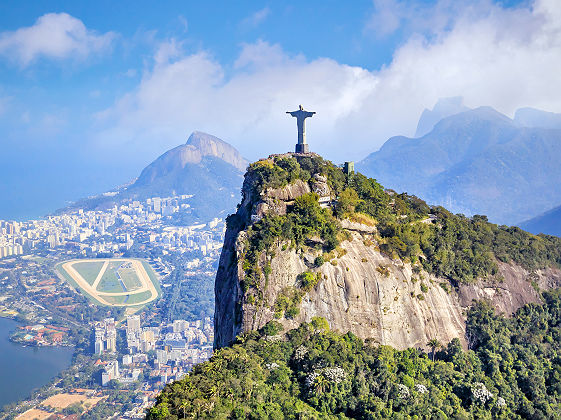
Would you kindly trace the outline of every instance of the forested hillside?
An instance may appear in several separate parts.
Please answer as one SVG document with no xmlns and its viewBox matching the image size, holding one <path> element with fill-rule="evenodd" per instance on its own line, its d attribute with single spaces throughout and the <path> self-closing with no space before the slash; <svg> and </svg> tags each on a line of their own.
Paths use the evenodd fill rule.
<svg viewBox="0 0 561 420">
<path fill-rule="evenodd" d="M 477 304 L 469 311 L 467 327 L 470 349 L 464 352 L 458 340 L 443 344 L 431 339 L 432 352 L 428 354 L 416 349 L 402 351 L 361 340 L 350 333 L 342 335 L 329 331 L 326 320 L 319 318 L 290 332 L 285 340 L 279 337 L 276 323 L 272 321 L 263 330 L 243 335 L 232 347 L 219 350 L 209 361 L 197 366 L 187 378 L 166 387 L 149 413 L 147 419 L 216 418 L 254 419 L 349 418 L 367 419 L 380 418 L 436 418 L 443 419 L 522 418 L 545 419 L 561 418 L 561 298 L 559 293 L 547 293 L 544 305 L 526 305 L 510 319 L 497 315 L 484 303 Z"/>
</svg>

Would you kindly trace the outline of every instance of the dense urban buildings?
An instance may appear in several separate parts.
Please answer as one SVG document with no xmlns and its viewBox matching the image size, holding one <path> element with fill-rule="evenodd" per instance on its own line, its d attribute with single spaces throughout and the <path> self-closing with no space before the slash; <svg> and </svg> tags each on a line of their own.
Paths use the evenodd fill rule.
<svg viewBox="0 0 561 420">
<path fill-rule="evenodd" d="M 75 361 L 60 379 L 39 390 L 34 398 L 11 407 L 11 411 L 40 417 L 46 412 L 68 411 L 69 407 L 48 411 L 61 401 L 81 401 L 80 410 L 87 410 L 92 416 L 117 411 L 122 418 L 141 418 L 165 384 L 182 377 L 195 364 L 210 358 L 214 336 L 212 318 L 213 309 L 212 292 L 213 278 L 224 237 L 225 223 L 223 219 L 216 218 L 206 223 L 183 224 L 179 217 L 190 210 L 189 195 L 170 197 L 153 197 L 144 201 L 129 200 L 105 209 L 88 210 L 74 209 L 42 219 L 23 222 L 0 221 L 0 315 L 20 321 L 20 325 L 12 335 L 12 340 L 23 345 L 40 346 L 76 346 Z M 126 308 L 99 306 L 80 293 L 53 268 L 59 263 L 68 260 L 100 258 L 140 258 L 148 262 L 157 274 L 162 296 L 148 306 Z"/>
</svg>

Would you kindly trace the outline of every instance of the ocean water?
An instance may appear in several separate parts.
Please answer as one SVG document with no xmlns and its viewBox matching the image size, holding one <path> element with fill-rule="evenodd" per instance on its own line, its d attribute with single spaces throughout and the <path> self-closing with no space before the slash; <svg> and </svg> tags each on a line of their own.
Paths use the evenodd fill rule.
<svg viewBox="0 0 561 420">
<path fill-rule="evenodd" d="M 0 407 L 5 405 L 28 397 L 33 390 L 46 384 L 60 372 L 70 365 L 73 352 L 73 348 L 63 347 L 47 347 L 39 348 L 22 346 L 9 341 L 10 333 L 20 324 L 8 319 L 0 318 Z"/>
</svg>

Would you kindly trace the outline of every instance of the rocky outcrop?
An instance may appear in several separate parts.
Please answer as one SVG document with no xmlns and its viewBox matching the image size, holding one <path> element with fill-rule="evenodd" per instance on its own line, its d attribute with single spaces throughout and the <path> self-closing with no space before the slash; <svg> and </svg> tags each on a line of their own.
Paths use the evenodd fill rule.
<svg viewBox="0 0 561 420">
<path fill-rule="evenodd" d="M 299 252 L 281 241 L 267 253 L 273 257 L 261 256 L 262 265 L 270 264 L 270 275 L 262 277 L 258 290 L 262 294 L 257 301 L 250 291 L 244 293 L 241 286 L 244 275 L 242 259 L 247 236 L 246 232 L 233 224 L 228 227 L 216 278 L 215 347 L 221 347 L 230 344 L 238 334 L 261 328 L 274 318 L 288 330 L 317 316 L 327 319 L 332 329 L 343 333 L 350 331 L 362 338 L 401 349 L 412 347 L 425 347 L 429 340 L 435 338 L 444 344 L 457 337 L 465 344 L 465 313 L 474 300 L 485 299 L 502 312 L 510 314 L 524 304 L 540 300 L 537 288 L 547 289 L 561 286 L 561 270 L 550 268 L 531 273 L 521 267 L 498 262 L 499 273 L 491 280 L 453 288 L 448 280 L 436 277 L 412 265 L 386 256 L 378 248 L 376 227 L 343 219 L 341 226 L 349 235 L 332 254 L 330 260 L 317 267 L 314 262 L 319 253 L 311 247 Z M 327 184 L 324 179 L 312 179 L 310 187 L 301 180 L 282 189 L 268 190 L 256 197 L 245 182 L 243 191 L 244 199 L 238 210 L 238 216 L 246 220 L 257 218 L 270 211 L 283 215 L 288 204 L 301 195 L 316 189 L 315 183 Z M 305 271 L 311 271 L 320 279 L 313 288 L 304 294 L 299 305 L 299 313 L 290 319 L 283 316 L 275 318 L 275 301 L 289 290 L 302 290 L 298 276 Z"/>
</svg>

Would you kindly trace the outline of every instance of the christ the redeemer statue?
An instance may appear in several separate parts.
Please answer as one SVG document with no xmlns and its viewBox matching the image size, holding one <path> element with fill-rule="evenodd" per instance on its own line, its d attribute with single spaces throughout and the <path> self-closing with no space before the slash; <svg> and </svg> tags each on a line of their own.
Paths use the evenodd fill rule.
<svg viewBox="0 0 561 420">
<path fill-rule="evenodd" d="M 309 151 L 308 145 L 306 142 L 305 123 L 305 119 L 313 116 L 317 112 L 310 112 L 303 109 L 302 105 L 299 105 L 299 110 L 291 112 L 285 112 L 292 116 L 297 118 L 298 138 L 298 142 L 295 149 L 296 153 L 308 153 Z"/>
</svg>

